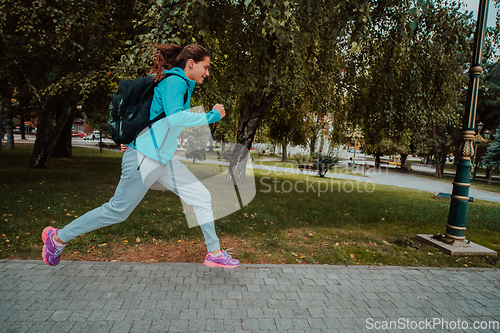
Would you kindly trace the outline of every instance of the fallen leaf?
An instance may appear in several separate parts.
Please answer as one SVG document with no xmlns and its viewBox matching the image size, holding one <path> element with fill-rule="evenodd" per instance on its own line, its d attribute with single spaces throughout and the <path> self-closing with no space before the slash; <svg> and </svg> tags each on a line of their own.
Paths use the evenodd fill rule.
<svg viewBox="0 0 500 333">
<path fill-rule="evenodd" d="M 136 240 L 137 243 L 141 243 L 139 242 L 141 241 L 139 237 L 137 237 Z"/>
<path fill-rule="evenodd" d="M 303 255 L 300 255 L 299 258 L 305 258 L 307 256 Z"/>
<path fill-rule="evenodd" d="M 127 243 L 128 243 L 128 240 L 125 240 L 122 242 Z"/>
<path fill-rule="evenodd" d="M 352 258 L 355 258 L 355 255 L 354 254 L 350 254 L 351 259 Z"/>
<path fill-rule="evenodd" d="M 386 219 L 384 218 L 380 219 L 383 221 Z"/>
</svg>

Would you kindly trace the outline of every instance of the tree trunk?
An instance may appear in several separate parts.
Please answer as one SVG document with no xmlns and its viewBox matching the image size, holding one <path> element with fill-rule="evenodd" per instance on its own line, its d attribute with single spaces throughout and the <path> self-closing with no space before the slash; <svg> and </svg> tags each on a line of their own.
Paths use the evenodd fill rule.
<svg viewBox="0 0 500 333">
<path fill-rule="evenodd" d="M 381 161 L 380 160 L 380 153 L 376 153 L 375 156 L 375 166 L 376 168 L 380 168 Z"/>
<path fill-rule="evenodd" d="M 435 166 L 435 174 L 437 178 L 441 178 L 442 177 L 441 168 L 441 157 L 442 151 L 439 143 L 437 144 L 436 144 L 434 148 L 435 152 L 436 165 Z M 433 135 L 435 138 L 436 134 L 436 127 L 437 126 L 433 125 Z"/>
<path fill-rule="evenodd" d="M 310 156 L 313 160 L 315 153 L 315 147 L 317 139 L 317 135 L 315 134 L 313 134 L 311 138 L 309 146 L 310 150 Z"/>
<path fill-rule="evenodd" d="M 441 175 L 444 175 L 444 171 L 447 157 L 448 153 L 448 149 L 445 147 L 442 152 L 441 155 Z"/>
<path fill-rule="evenodd" d="M 42 111 L 38 120 L 37 131 L 36 138 L 31 158 L 29 167 L 42 169 L 46 167 L 49 158 L 53 151 L 59 136 L 68 118 L 73 117 L 76 110 L 76 108 L 70 109 L 54 101 L 54 105 L 60 108 L 59 116 L 57 117 L 56 122 L 52 130 L 50 128 L 53 113 L 51 105 L 46 102 L 42 107 Z"/>
<path fill-rule="evenodd" d="M 258 102 L 253 94 L 248 96 L 246 96 L 246 101 L 240 111 L 240 116 L 238 124 L 237 139 L 237 144 L 234 150 L 231 158 L 229 167 L 231 172 L 230 176 L 235 184 L 241 184 L 246 182 L 245 171 L 247 158 L 255 136 L 256 131 L 260 124 L 263 115 L 272 100 L 272 96 L 265 95 Z"/>
<path fill-rule="evenodd" d="M 406 162 L 406 161 L 408 154 L 401 154 L 401 168 L 403 168 L 405 166 Z"/>
<path fill-rule="evenodd" d="M 477 172 L 479 167 L 479 163 L 475 163 L 477 162 L 475 160 L 473 166 L 473 171 L 472 180 L 476 180 Z"/>
<path fill-rule="evenodd" d="M 320 134 L 319 147 L 318 151 L 321 156 L 323 152 L 324 139 L 324 135 L 322 134 Z"/>
<path fill-rule="evenodd" d="M 2 105 L 3 113 L 6 119 L 5 124 L 5 132 L 7 136 L 7 149 L 14 149 L 13 121 L 12 116 L 10 113 L 11 106 L 12 92 L 8 92 L 2 95 Z"/>
<path fill-rule="evenodd" d="M 435 170 L 435 175 L 437 178 L 441 178 L 442 177 L 441 170 L 441 152 L 436 149 L 436 153 L 435 157 L 436 161 Z"/>
<path fill-rule="evenodd" d="M 209 138 L 209 150 L 207 151 L 212 152 L 214 151 L 214 141 L 212 135 L 210 135 Z"/>
<path fill-rule="evenodd" d="M 25 124 L 25 117 L 24 112 L 21 112 L 20 117 L 20 128 L 21 140 L 26 140 L 26 133 L 25 129 L 26 129 L 24 122 Z"/>
<path fill-rule="evenodd" d="M 282 162 L 287 162 L 287 144 L 282 144 Z"/>
<path fill-rule="evenodd" d="M 486 169 L 486 179 L 488 180 L 488 184 L 491 185 L 492 175 L 492 168 L 491 166 L 487 166 Z"/>
<path fill-rule="evenodd" d="M 52 155 L 53 157 L 64 158 L 70 158 L 72 155 L 72 127 L 73 119 L 69 117 L 65 125 L 64 125 L 58 138 L 55 145 Z"/>
<path fill-rule="evenodd" d="M 0 108 L 0 151 L 2 146 L 2 141 L 4 137 L 5 133 L 4 122 L 4 116 L 6 116 L 6 113 L 9 100 L 7 95 L 6 94 L 2 94 L 2 96 Z"/>
<path fill-rule="evenodd" d="M 6 125 L 7 143 L 7 149 L 10 150 L 14 149 L 15 145 L 14 144 L 13 121 L 12 117 L 8 117 L 6 121 Z"/>
</svg>

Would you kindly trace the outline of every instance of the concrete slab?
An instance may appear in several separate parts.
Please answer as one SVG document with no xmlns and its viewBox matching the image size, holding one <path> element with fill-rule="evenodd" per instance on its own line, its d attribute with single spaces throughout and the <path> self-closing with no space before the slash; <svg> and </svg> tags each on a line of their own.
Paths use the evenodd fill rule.
<svg viewBox="0 0 500 333">
<path fill-rule="evenodd" d="M 486 255 L 497 256 L 497 252 L 482 246 L 475 243 L 466 241 L 459 244 L 447 244 L 443 242 L 433 238 L 432 239 L 433 235 L 418 234 L 416 239 L 424 243 L 428 244 L 437 248 L 443 252 L 450 255 L 457 255 L 461 256 L 474 255 Z"/>
</svg>

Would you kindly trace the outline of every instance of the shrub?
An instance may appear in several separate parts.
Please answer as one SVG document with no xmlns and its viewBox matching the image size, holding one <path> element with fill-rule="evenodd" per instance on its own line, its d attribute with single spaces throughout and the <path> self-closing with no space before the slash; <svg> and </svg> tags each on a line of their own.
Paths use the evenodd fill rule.
<svg viewBox="0 0 500 333">
<path fill-rule="evenodd" d="M 334 168 L 334 166 L 338 164 L 339 160 L 338 156 L 316 154 L 314 157 L 314 163 L 318 171 L 318 175 L 321 177 L 324 177 L 326 173 Z"/>
<path fill-rule="evenodd" d="M 311 157 L 307 154 L 303 154 L 297 153 L 293 155 L 292 158 L 297 164 L 304 164 L 311 163 L 312 161 Z"/>
<path fill-rule="evenodd" d="M 228 150 L 230 149 L 223 151 L 222 154 L 222 158 L 227 161 L 229 162 L 232 156 L 233 152 L 233 150 Z"/>
</svg>

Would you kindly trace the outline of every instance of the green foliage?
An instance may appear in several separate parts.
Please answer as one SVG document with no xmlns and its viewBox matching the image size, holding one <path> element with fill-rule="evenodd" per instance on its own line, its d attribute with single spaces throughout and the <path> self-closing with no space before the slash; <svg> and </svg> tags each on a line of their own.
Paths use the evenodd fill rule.
<svg viewBox="0 0 500 333">
<path fill-rule="evenodd" d="M 323 178 L 327 172 L 331 170 L 338 164 L 339 160 L 340 159 L 336 156 L 330 155 L 325 155 L 317 154 L 314 158 L 314 164 L 316 167 L 319 176 Z"/>
<path fill-rule="evenodd" d="M 196 160 L 201 161 L 206 160 L 206 154 L 205 149 L 206 149 L 210 134 L 210 130 L 208 126 L 198 126 L 200 127 L 189 128 L 185 128 L 182 132 L 180 136 L 188 140 L 184 145 L 186 148 L 185 155 L 187 159 L 192 159 L 194 164 Z"/>
<path fill-rule="evenodd" d="M 483 158 L 483 164 L 490 167 L 492 166 L 496 166 L 496 167 L 500 166 L 500 127 L 498 128 L 497 128 L 493 143 L 491 143 L 487 150 L 487 151 Z"/>
<path fill-rule="evenodd" d="M 85 114 L 93 125 L 98 125 L 106 120 L 106 114 L 112 89 L 116 86 L 116 65 L 122 55 L 126 41 L 142 30 L 132 28 L 134 22 L 144 14 L 143 4 L 132 1 L 120 3 L 110 0 L 98 1 L 83 0 L 78 2 L 58 1 L 51 2 L 6 0 L 0 3 L 1 61 L 0 79 L 6 83 L 1 89 L 14 92 L 30 90 L 37 97 L 32 99 L 31 106 L 34 112 L 31 117 L 38 118 L 37 142 L 34 146 L 33 157 L 31 166 L 44 167 L 62 128 L 69 118 L 70 122 L 76 114 Z"/>
<path fill-rule="evenodd" d="M 207 160 L 206 159 L 206 154 L 204 150 L 198 150 L 190 151 L 186 150 L 185 155 L 187 159 L 192 159 L 192 160 L 194 164 L 196 160 L 201 161 Z"/>
<path fill-rule="evenodd" d="M 499 126 L 500 126 L 500 59 L 494 63 L 485 65 L 484 68 L 485 72 L 481 78 L 481 85 L 478 93 L 477 116 L 477 122 L 482 122 L 484 125 L 484 130 L 493 130 Z"/>
<path fill-rule="evenodd" d="M 348 118 L 359 126 L 364 136 L 365 146 L 374 151 L 383 151 L 384 142 L 392 142 L 409 146 L 417 144 L 415 140 L 421 130 L 438 126 L 436 133 L 447 133 L 460 126 L 460 116 L 456 111 L 461 109 L 459 102 L 463 95 L 462 89 L 468 80 L 465 74 L 471 57 L 473 23 L 469 21 L 467 16 L 458 11 L 458 4 L 440 0 L 420 2 L 415 6 L 410 2 L 391 1 L 387 2 L 374 2 L 371 13 L 372 20 L 368 25 L 358 52 L 351 53 L 345 81 L 354 89 L 349 90 L 347 105 Z"/>
<path fill-rule="evenodd" d="M 227 149 L 222 152 L 222 157 L 221 155 L 222 159 L 223 159 L 228 162 L 229 161 L 231 160 L 233 153 L 233 149 Z"/>
<path fill-rule="evenodd" d="M 292 158 L 297 164 L 307 164 L 312 162 L 312 158 L 307 154 L 303 154 L 297 153 L 293 155 Z"/>
<path fill-rule="evenodd" d="M 269 122 L 280 143 L 301 143 L 304 139 L 302 118 L 310 111 L 303 108 L 305 97 L 309 98 L 309 107 L 325 113 L 331 112 L 340 105 L 341 91 L 337 88 L 339 75 L 342 71 L 342 52 L 350 49 L 369 19 L 368 1 L 339 1 L 334 4 L 319 2 L 262 1 L 189 1 L 172 0 L 151 7 L 148 20 L 152 32 L 143 35 L 140 41 L 134 41 L 130 56 L 123 58 L 124 67 L 134 71 L 146 63 L 151 54 L 142 47 L 147 42 L 177 43 L 182 45 L 194 42 L 201 44 L 212 52 L 211 78 L 206 82 L 195 99 L 201 103 L 228 102 L 234 113 L 227 121 L 238 120 L 238 125 L 225 133 L 231 134 L 235 132 L 238 142 L 250 148 L 256 131 L 262 120 Z M 344 49 L 334 46 L 342 40 Z M 224 24 L 214 23 L 213 17 Z"/>
</svg>

